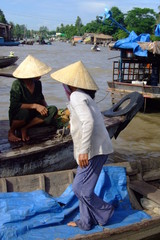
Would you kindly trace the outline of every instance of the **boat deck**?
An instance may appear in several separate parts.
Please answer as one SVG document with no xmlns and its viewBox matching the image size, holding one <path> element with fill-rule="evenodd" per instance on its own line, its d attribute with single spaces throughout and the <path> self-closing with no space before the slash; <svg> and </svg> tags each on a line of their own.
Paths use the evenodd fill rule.
<svg viewBox="0 0 160 240">
<path fill-rule="evenodd" d="M 68 170 L 56 172 L 45 173 L 29 175 L 4 178 L 0 178 L 0 192 L 30 192 L 36 190 L 43 190 L 53 196 L 60 196 L 65 190 L 73 181 L 76 172 L 75 168 L 71 170 Z M 149 210 L 144 210 L 153 217 L 133 224 L 129 224 L 111 229 L 109 228 L 104 228 L 103 231 L 93 233 L 89 231 L 87 235 L 79 234 L 72 238 L 67 238 L 70 239 L 80 240 L 85 239 L 92 239 L 99 240 L 97 239 L 122 240 L 126 239 L 135 240 L 147 240 L 151 239 L 155 240 L 160 238 L 160 218 L 158 212 L 156 213 L 151 209 Z M 160 190 L 142 181 L 137 180 L 132 180 L 133 176 L 136 179 L 139 173 L 133 169 L 130 163 L 126 162 L 116 164 L 110 164 L 113 166 L 121 166 L 126 168 L 128 191 L 129 196 L 131 204 L 133 209 L 142 210 L 142 208 L 138 201 L 136 197 L 135 192 L 139 193 L 156 203 L 160 205 L 159 198 Z M 61 179 L 61 181 L 58 180 Z"/>
<path fill-rule="evenodd" d="M 0 123 L 1 128 L 0 129 L 0 161 L 4 156 L 4 158 L 8 156 L 9 158 L 9 152 L 14 152 L 14 156 L 19 153 L 19 151 L 23 152 L 23 150 L 25 151 L 29 151 L 29 149 L 33 148 L 37 149 L 37 147 L 44 148 L 44 143 L 47 143 L 48 140 L 49 142 L 48 146 L 53 144 L 53 142 L 57 142 L 58 141 L 62 142 L 67 141 L 71 141 L 71 137 L 70 134 L 67 134 L 63 133 L 63 130 L 56 131 L 54 127 L 53 126 L 43 127 L 36 127 L 29 132 L 30 137 L 31 135 L 31 140 L 28 142 L 24 142 L 12 143 L 8 141 L 9 120 L 1 120 Z M 123 116 L 121 117 L 115 117 L 109 118 L 105 117 L 105 123 L 110 135 L 112 138 L 116 128 L 124 121 L 125 117 Z"/>
<path fill-rule="evenodd" d="M 34 130 L 30 128 L 29 135 L 31 140 L 27 142 L 10 143 L 8 140 L 8 134 L 9 124 L 8 120 L 1 120 L 0 123 L 1 128 L 0 129 L 0 177 L 4 177 L 37 173 L 55 171 L 71 169 L 76 167 L 76 163 L 73 157 L 73 147 L 71 135 L 67 131 L 63 131 L 63 129 L 55 130 L 54 126 L 42 127 L 35 127 Z M 111 138 L 119 128 L 126 118 L 124 115 L 120 117 L 104 118 L 106 127 L 108 131 Z"/>
</svg>

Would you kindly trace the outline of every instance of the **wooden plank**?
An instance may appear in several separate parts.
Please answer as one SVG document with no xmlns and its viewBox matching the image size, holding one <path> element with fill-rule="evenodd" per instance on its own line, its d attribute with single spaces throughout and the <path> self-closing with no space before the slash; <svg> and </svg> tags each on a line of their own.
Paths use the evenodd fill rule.
<svg viewBox="0 0 160 240">
<path fill-rule="evenodd" d="M 22 176 L 18 176 L 5 178 L 0 178 L 0 192 L 28 192 L 41 189 L 54 196 L 58 196 L 62 194 L 67 187 L 72 183 L 76 172 L 76 168 L 72 170 L 66 170 L 57 172 L 53 172 L 40 174 L 35 174 Z"/>
<path fill-rule="evenodd" d="M 64 171 L 59 171 L 51 173 L 45 173 L 45 188 L 46 190 L 50 195 L 57 196 L 61 195 L 65 190 L 73 181 L 74 175 L 72 170 L 66 170 Z"/>
<path fill-rule="evenodd" d="M 45 178 L 44 174 L 39 174 L 39 188 L 45 191 Z"/>
<path fill-rule="evenodd" d="M 127 189 L 130 201 L 133 209 L 140 210 L 142 210 L 143 209 L 139 202 L 138 201 L 133 190 L 129 187 L 130 179 L 128 175 L 127 178 Z"/>
<path fill-rule="evenodd" d="M 19 176 L 6 178 L 8 183 L 8 192 L 29 192 L 35 190 L 40 189 L 39 184 L 40 186 L 39 179 L 39 175 L 37 174 L 33 175 Z"/>
<path fill-rule="evenodd" d="M 72 238 L 72 240 L 87 240 L 85 239 L 92 240 L 137 240 L 143 240 L 147 238 L 148 239 L 152 238 L 155 235 L 160 234 L 160 218 L 154 218 L 150 220 L 145 220 L 141 222 L 133 224 L 130 224 L 130 225 L 117 228 L 111 229 L 104 228 L 102 232 L 87 234 L 83 235 L 78 234 L 78 235 Z M 156 240 L 160 238 L 155 238 Z M 71 238 L 67 239 L 70 240 L 71 240 Z"/>
<path fill-rule="evenodd" d="M 5 178 L 0 178 L 0 192 L 7 192 L 7 182 Z"/>
<path fill-rule="evenodd" d="M 143 177 L 144 181 L 149 181 L 156 180 L 160 179 L 160 168 L 156 169 L 155 169 L 148 172 L 143 173 Z"/>
<path fill-rule="evenodd" d="M 137 180 L 133 181 L 129 183 L 129 187 L 133 190 L 137 192 L 157 203 L 160 204 L 160 190 L 155 187 L 154 186 L 147 183 L 143 181 L 140 181 Z"/>
</svg>

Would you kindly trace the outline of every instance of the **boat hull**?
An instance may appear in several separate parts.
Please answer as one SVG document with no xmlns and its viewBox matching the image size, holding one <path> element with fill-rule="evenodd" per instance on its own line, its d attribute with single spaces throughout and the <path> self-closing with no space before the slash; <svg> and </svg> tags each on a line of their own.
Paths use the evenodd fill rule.
<svg viewBox="0 0 160 240">
<path fill-rule="evenodd" d="M 27 142 L 19 141 L 21 142 L 12 143 L 8 142 L 9 121 L 3 120 L 5 121 L 0 121 L 0 125 L 2 126 L 0 130 L 0 177 L 17 176 L 28 174 L 32 174 L 36 173 L 56 171 L 62 170 L 71 169 L 77 166 L 76 162 L 73 157 L 73 144 L 69 129 L 63 128 L 56 131 L 55 126 L 42 126 L 36 127 L 29 129 L 28 134 L 31 140 Z M 103 112 L 104 123 L 111 139 L 114 136 L 116 139 L 119 134 L 129 123 L 139 110 L 143 103 L 143 98 L 139 93 L 134 93 L 127 96 L 133 99 L 132 104 L 127 105 L 122 111 L 116 111 L 112 112 L 112 108 Z M 122 99 L 119 103 L 120 106 L 126 99 Z"/>
<path fill-rule="evenodd" d="M 55 133 L 55 128 L 50 126 L 51 127 L 35 128 L 33 132 L 32 130 L 28 133 L 33 140 L 28 143 L 18 142 L 20 143 L 9 143 L 7 138 L 9 125 L 8 121 L 3 120 L 1 123 L 2 128 L 0 131 L 0 177 L 18 176 L 22 175 L 46 172 L 65 170 L 75 168 L 77 165 L 75 160 L 73 157 L 73 144 L 72 139 L 70 134 L 64 135 Z M 111 138 L 112 138 L 117 130 L 121 124 L 125 121 L 126 117 L 122 116 L 123 117 L 117 117 L 109 118 L 105 117 L 105 124 Z"/>
<path fill-rule="evenodd" d="M 113 105 L 117 103 L 120 99 L 128 94 L 133 92 L 137 92 L 143 95 L 144 99 L 144 104 L 142 108 L 141 107 L 141 111 L 146 112 L 159 112 L 160 110 L 160 87 L 158 86 L 141 85 L 135 84 L 118 82 L 112 81 L 113 82 L 108 82 L 108 88 L 107 90 L 111 93 L 111 97 L 112 103 Z"/>
<path fill-rule="evenodd" d="M 15 41 L 11 41 L 9 42 L 0 42 L 0 46 L 19 46 L 20 44 L 21 43 L 17 41 L 13 42 Z"/>
<path fill-rule="evenodd" d="M 0 192 L 30 192 L 39 189 L 41 189 L 53 196 L 60 196 L 71 183 L 72 183 L 76 173 L 76 168 L 71 170 L 67 170 L 63 171 L 52 172 L 22 176 L 11 177 L 5 178 L 0 178 Z M 147 219 L 133 224 L 129 224 L 125 226 L 114 228 L 113 229 L 105 228 L 101 232 L 97 232 L 85 234 L 79 234 L 72 238 L 76 240 L 89 239 L 100 240 L 98 239 L 104 240 L 108 239 L 109 240 L 122 240 L 126 239 L 135 240 L 150 239 L 154 240 L 159 239 L 160 233 L 160 217 L 157 215 L 152 215 L 152 211 L 150 211 L 151 219 Z M 121 162 L 123 163 L 111 164 L 113 167 L 114 166 L 125 167 L 127 176 L 129 180 L 127 181 L 129 198 L 133 208 L 135 208 L 135 201 L 138 207 L 138 201 L 136 198 L 136 196 L 130 187 L 130 186 L 136 177 L 141 174 L 138 165 L 134 162 L 135 163 Z M 142 165 L 142 169 L 140 170 L 144 170 Z M 139 210 L 143 210 L 138 208 L 137 208 Z M 107 164 L 109 166 L 111 165 Z M 140 176 L 143 177 L 143 175 Z"/>
<path fill-rule="evenodd" d="M 8 56 L 0 56 L 0 68 L 4 68 L 9 66 L 15 63 L 18 59 L 18 57 L 16 56 L 10 56 L 12 57 Z"/>
</svg>

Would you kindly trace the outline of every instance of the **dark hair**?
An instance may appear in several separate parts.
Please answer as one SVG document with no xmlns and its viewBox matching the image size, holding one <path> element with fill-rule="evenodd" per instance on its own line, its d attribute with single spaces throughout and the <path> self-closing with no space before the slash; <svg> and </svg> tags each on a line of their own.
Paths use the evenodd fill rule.
<svg viewBox="0 0 160 240">
<path fill-rule="evenodd" d="M 87 94 L 93 99 L 95 98 L 96 90 L 92 90 L 80 89 Z"/>
<path fill-rule="evenodd" d="M 87 94 L 93 99 L 95 98 L 96 90 L 85 90 L 87 89 L 77 88 L 79 89 Z M 67 85 L 70 89 L 71 91 L 71 86 L 69 85 Z"/>
</svg>

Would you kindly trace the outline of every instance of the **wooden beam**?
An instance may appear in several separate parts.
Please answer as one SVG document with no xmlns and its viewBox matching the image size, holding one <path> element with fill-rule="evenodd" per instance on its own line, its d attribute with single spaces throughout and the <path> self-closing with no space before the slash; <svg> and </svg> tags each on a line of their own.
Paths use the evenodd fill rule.
<svg viewBox="0 0 160 240">
<path fill-rule="evenodd" d="M 129 187 L 133 190 L 141 194 L 151 200 L 155 202 L 160 205 L 160 190 L 155 187 L 154 186 L 143 181 L 140 181 L 137 180 L 133 181 L 129 183 Z"/>
<path fill-rule="evenodd" d="M 11 74 L 7 73 L 0 73 L 0 76 L 12 78 L 16 78 Z"/>
<path fill-rule="evenodd" d="M 160 179 L 160 168 L 152 170 L 151 170 L 148 172 L 143 173 L 143 177 L 144 181 L 149 181 L 156 180 Z"/>
</svg>

